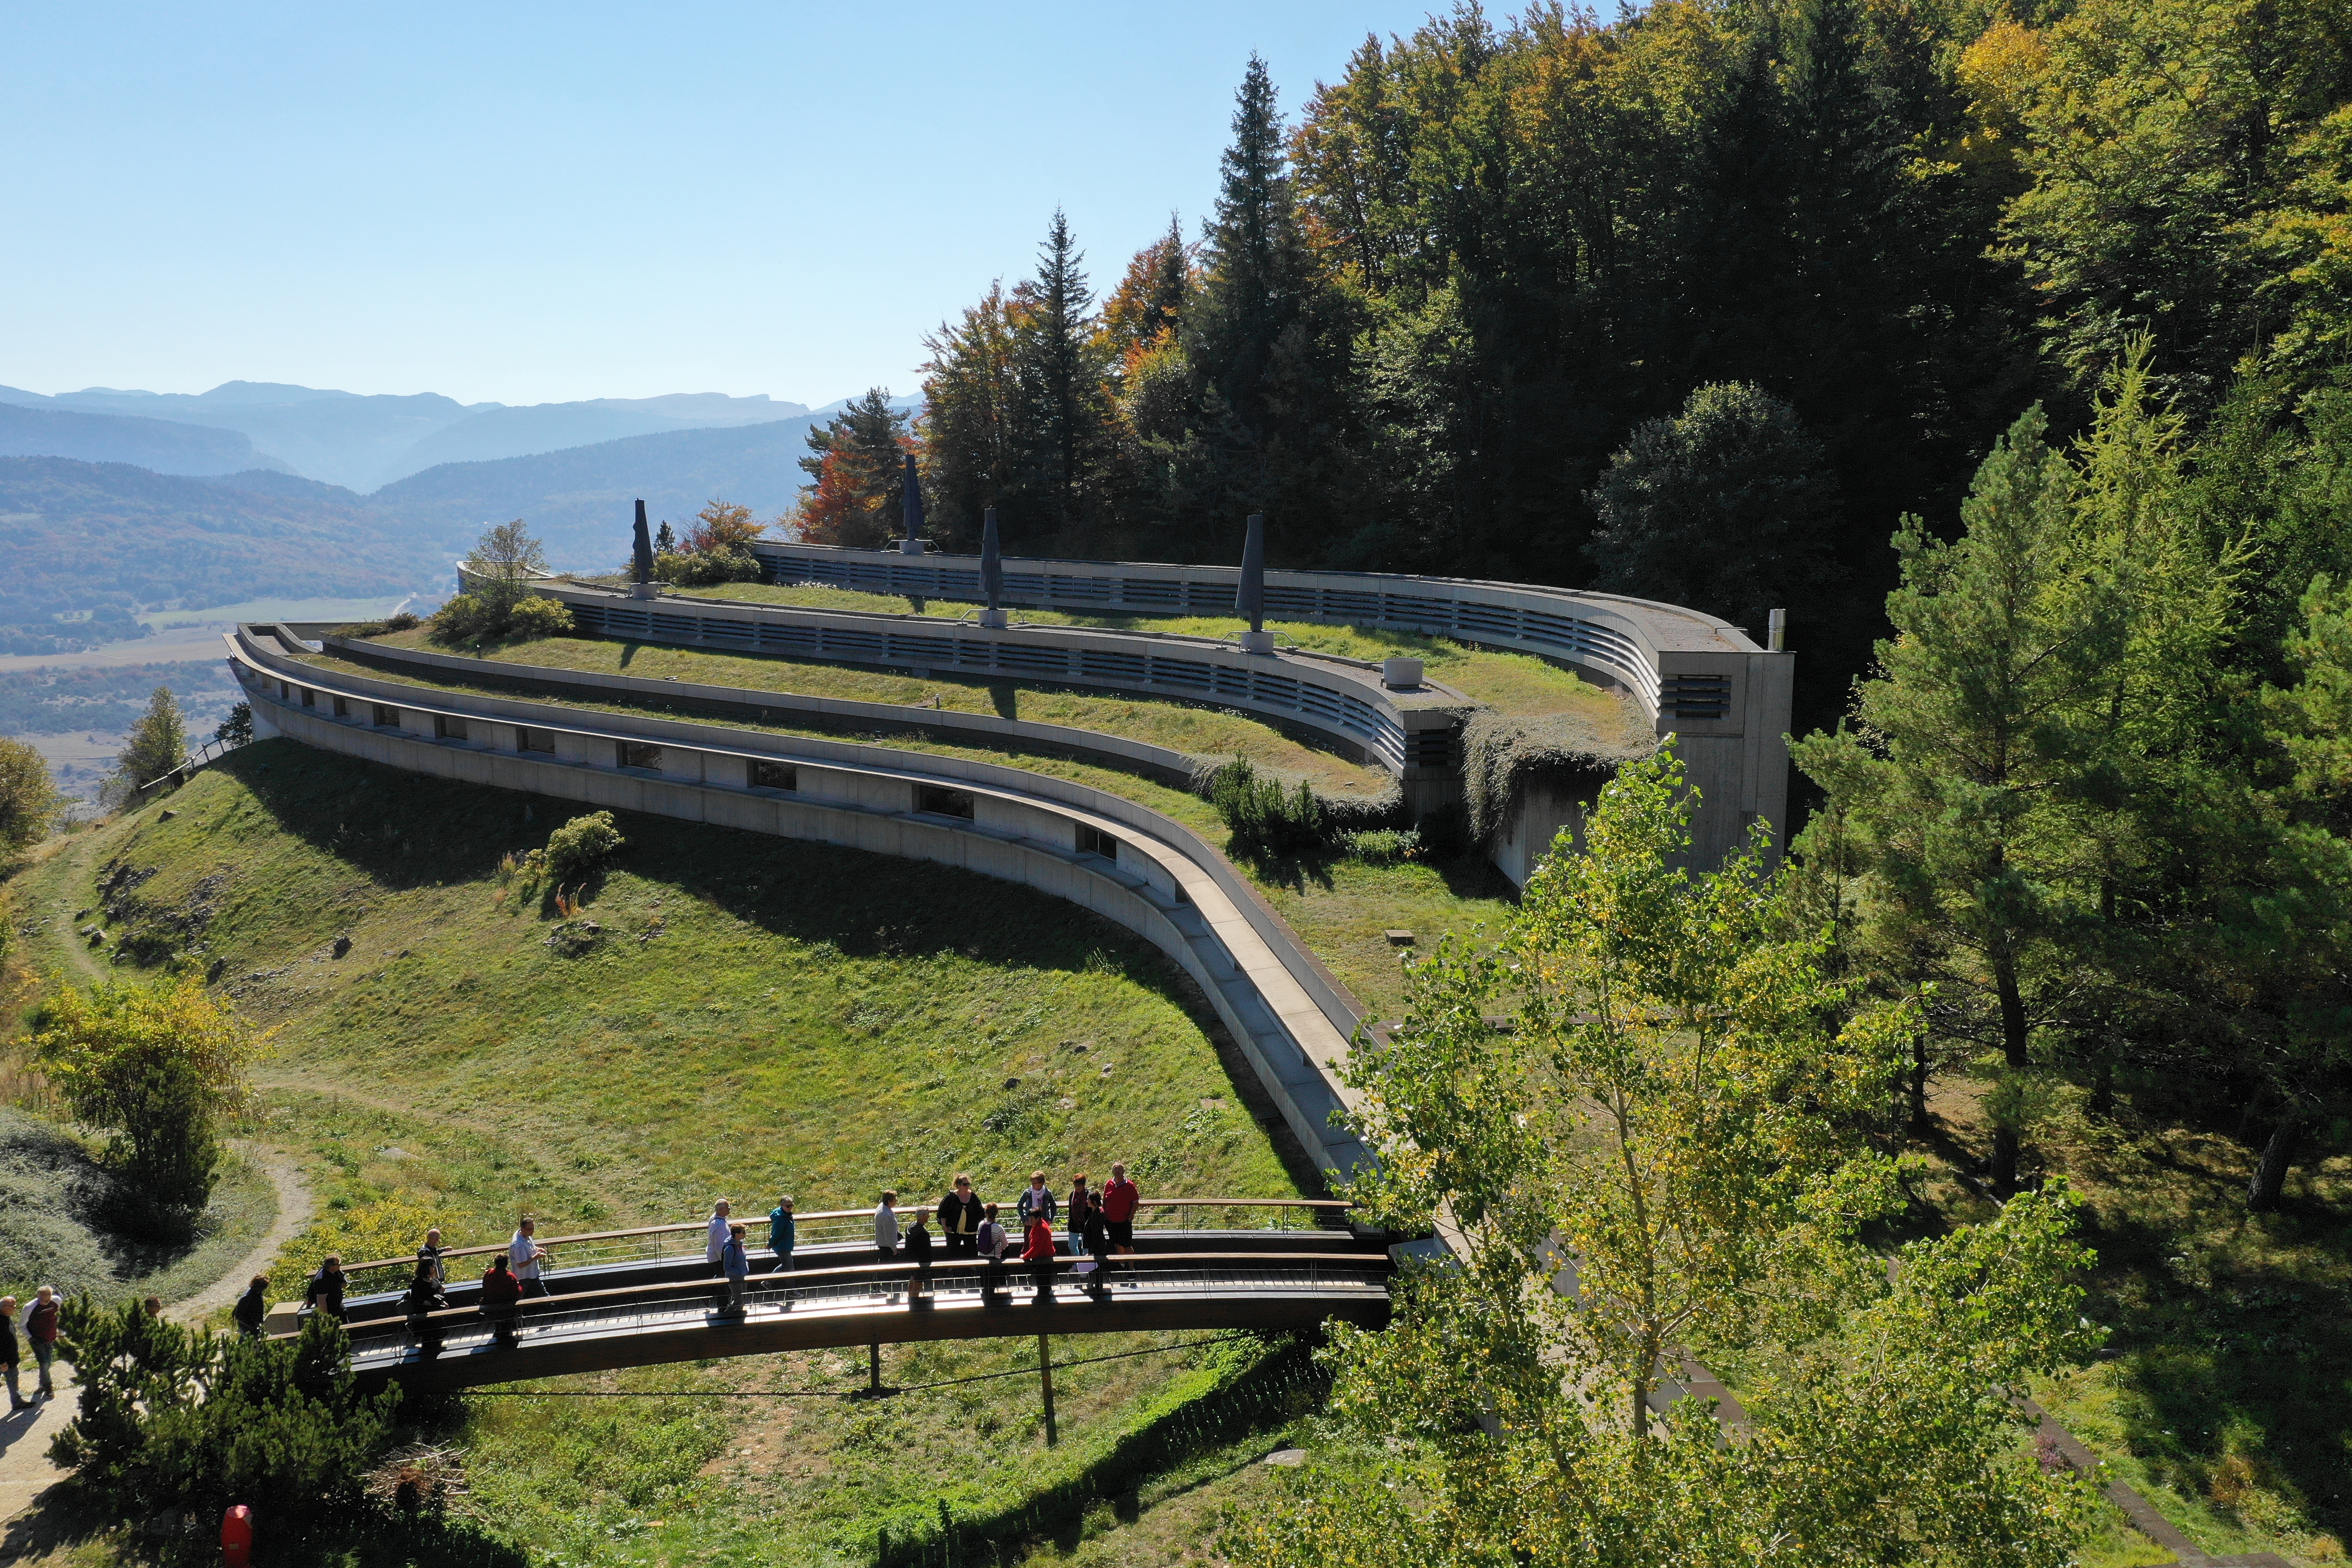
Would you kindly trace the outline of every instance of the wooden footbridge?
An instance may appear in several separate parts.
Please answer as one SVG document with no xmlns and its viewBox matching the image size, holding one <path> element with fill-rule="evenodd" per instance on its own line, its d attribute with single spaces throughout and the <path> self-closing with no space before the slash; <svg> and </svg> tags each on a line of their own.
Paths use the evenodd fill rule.
<svg viewBox="0 0 2352 1568">
<path fill-rule="evenodd" d="M 506 1324 L 481 1310 L 478 1279 L 451 1280 L 446 1309 L 415 1312 L 399 1292 L 352 1294 L 345 1306 L 353 1371 L 364 1380 L 433 1391 L 682 1361 L 941 1340 L 1181 1330 L 1301 1330 L 1335 1319 L 1375 1328 L 1389 1321 L 1391 1259 L 1384 1237 L 1348 1225 L 1346 1204 L 1319 1200 L 1167 1200 L 1153 1205 L 1181 1221 L 1202 1210 L 1239 1211 L 1273 1224 L 1216 1228 L 1139 1225 L 1136 1250 L 1081 1274 L 1066 1241 L 1052 1266 L 938 1258 L 919 1292 L 914 1263 L 881 1260 L 872 1244 L 829 1237 L 800 1247 L 788 1271 L 756 1247 L 743 1310 L 726 1311 L 726 1284 L 700 1254 L 705 1222 L 541 1239 L 557 1265 Z M 863 1209 L 800 1215 L 804 1234 L 844 1231 L 868 1217 Z M 354 1282 L 409 1272 L 413 1259 L 357 1264 Z M 465 1259 L 501 1249 L 489 1246 L 451 1251 L 452 1272 L 472 1273 Z M 296 1329 L 290 1309 L 281 1308 L 271 1323 L 281 1333 Z"/>
</svg>

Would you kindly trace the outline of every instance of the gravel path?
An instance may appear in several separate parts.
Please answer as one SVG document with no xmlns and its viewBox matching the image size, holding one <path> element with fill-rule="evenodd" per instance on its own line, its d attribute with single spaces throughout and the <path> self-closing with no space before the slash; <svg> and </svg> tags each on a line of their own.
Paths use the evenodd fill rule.
<svg viewBox="0 0 2352 1568">
<path fill-rule="evenodd" d="M 70 1370 L 61 1360 L 54 1367 L 58 1396 L 24 1413 L 0 1415 L 0 1524 L 28 1511 L 64 1474 L 47 1461 L 47 1451 L 53 1435 L 71 1420 L 77 1409 Z M 167 1307 L 167 1315 L 182 1322 L 196 1322 L 239 1296 L 253 1275 L 263 1271 L 281 1247 L 307 1224 L 314 1206 L 307 1185 L 293 1161 L 280 1151 L 237 1144 L 238 1152 L 257 1161 L 269 1176 L 277 1195 L 277 1213 L 264 1238 L 217 1281 L 194 1296 Z M 12 1528 L 0 1536 L 0 1563 L 37 1544 Z M 29 1395 L 37 1377 L 27 1352 L 22 1383 Z"/>
</svg>

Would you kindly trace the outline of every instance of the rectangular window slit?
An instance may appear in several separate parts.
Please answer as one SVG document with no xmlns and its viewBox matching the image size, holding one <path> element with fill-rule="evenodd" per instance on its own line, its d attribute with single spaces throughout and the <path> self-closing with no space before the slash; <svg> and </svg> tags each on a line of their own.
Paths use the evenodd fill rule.
<svg viewBox="0 0 2352 1568">
<path fill-rule="evenodd" d="M 658 772 L 662 764 L 662 749 L 656 744 L 625 742 L 617 742 L 620 766 Z"/>
<path fill-rule="evenodd" d="M 1076 847 L 1078 854 L 1097 856 L 1113 860 L 1118 859 L 1118 841 L 1114 836 L 1086 824 L 1079 824 L 1076 829 Z"/>
<path fill-rule="evenodd" d="M 555 749 L 553 731 L 518 726 L 517 731 L 517 748 L 519 752 L 552 753 Z"/>
<path fill-rule="evenodd" d="M 399 723 L 399 710 L 395 708 L 376 703 L 373 710 L 373 724 L 377 727 L 397 727 Z"/>
<path fill-rule="evenodd" d="M 753 759 L 750 765 L 750 783 L 752 787 L 787 791 L 797 791 L 796 767 L 791 763 Z"/>
<path fill-rule="evenodd" d="M 971 792 L 934 785 L 918 785 L 915 810 L 919 813 L 970 820 L 974 817 L 975 806 L 974 797 Z"/>
</svg>

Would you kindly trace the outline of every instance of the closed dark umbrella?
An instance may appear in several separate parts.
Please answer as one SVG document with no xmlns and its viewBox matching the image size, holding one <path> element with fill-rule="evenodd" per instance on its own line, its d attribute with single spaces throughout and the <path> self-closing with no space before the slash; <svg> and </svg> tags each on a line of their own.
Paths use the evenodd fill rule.
<svg viewBox="0 0 2352 1568">
<path fill-rule="evenodd" d="M 646 505 L 642 499 L 635 500 L 635 513 L 634 528 L 634 581 L 642 585 L 650 582 L 653 566 L 653 553 L 647 525 Z"/>
<path fill-rule="evenodd" d="M 986 609 L 992 614 L 1000 610 L 1003 579 L 996 509 L 990 507 L 984 510 L 980 571 L 981 584 L 986 600 Z"/>
<path fill-rule="evenodd" d="M 1252 634 L 1262 632 L 1264 597 L 1265 548 L 1264 515 L 1253 512 L 1248 518 L 1236 601 L 1237 611 L 1247 618 Z"/>
<path fill-rule="evenodd" d="M 910 542 L 919 539 L 924 520 L 924 512 L 916 458 L 911 452 L 904 457 L 904 504 L 905 539 Z"/>
</svg>

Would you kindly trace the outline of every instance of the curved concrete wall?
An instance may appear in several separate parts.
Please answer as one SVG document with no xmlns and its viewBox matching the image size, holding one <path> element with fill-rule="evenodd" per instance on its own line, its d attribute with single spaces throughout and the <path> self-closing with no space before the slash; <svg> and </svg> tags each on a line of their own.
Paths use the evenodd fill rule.
<svg viewBox="0 0 2352 1568">
<path fill-rule="evenodd" d="M 609 637 L 761 652 L 944 673 L 1094 687 L 1213 703 L 1316 731 L 1410 784 L 1453 780 L 1456 758 L 1455 736 L 1469 699 L 1433 682 L 1405 692 L 1385 688 L 1377 667 L 1355 660 L 1291 653 L 1250 656 L 1227 642 L 1138 632 L 1026 626 L 1000 630 L 929 616 L 811 609 L 667 594 L 650 601 L 569 583 L 541 581 L 533 588 L 569 605 L 584 630 Z"/>
<path fill-rule="evenodd" d="M 1199 984 L 1304 1147 L 1326 1167 L 1349 1173 L 1370 1157 L 1359 1142 L 1329 1126 L 1328 1114 L 1350 1100 L 1330 1066 L 1344 1058 L 1362 1010 L 1213 848 L 1173 820 L 1102 791 L 1006 767 L 890 750 L 425 689 L 320 668 L 290 656 L 266 630 L 243 626 L 228 638 L 231 668 L 253 705 L 257 736 L 278 736 L 414 773 L 957 866 L 1037 889 L 1091 909 L 1149 939 Z"/>
<path fill-rule="evenodd" d="M 1609 595 L 1468 579 L 1384 574 L 1269 570 L 1265 575 L 1268 617 L 1382 626 L 1534 654 L 1574 667 L 1642 701 L 1660 739 L 1671 734 L 1703 804 L 1693 823 L 1693 860 L 1712 865 L 1740 843 L 1757 818 L 1784 826 L 1789 763 L 1786 742 L 1793 692 L 1793 656 L 1764 650 L 1741 628 L 1684 607 Z M 1003 562 L 1007 604 L 1081 612 L 1145 615 L 1234 614 L 1237 567 L 1008 558 Z M 772 581 L 817 583 L 857 590 L 980 603 L 977 558 L 761 542 L 751 546 Z M 1529 820 L 1520 826 L 1524 841 L 1547 844 L 1559 824 Z"/>
<path fill-rule="evenodd" d="M 1180 788 L 1192 788 L 1206 762 L 1184 752 L 1072 727 L 949 710 L 823 698 L 765 689 L 733 688 L 522 665 L 393 647 L 336 634 L 332 626 L 289 626 L 298 637 L 315 632 L 320 645 L 348 659 L 394 673 L 412 672 L 423 679 L 459 680 L 526 691 L 575 693 L 586 700 L 633 699 L 697 707 L 722 717 L 783 718 L 918 732 L 988 743 L 1015 742 L 1033 748 L 1073 754 L 1150 776 Z"/>
</svg>

